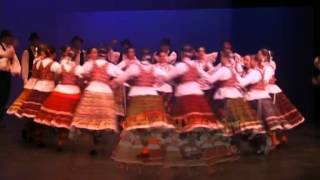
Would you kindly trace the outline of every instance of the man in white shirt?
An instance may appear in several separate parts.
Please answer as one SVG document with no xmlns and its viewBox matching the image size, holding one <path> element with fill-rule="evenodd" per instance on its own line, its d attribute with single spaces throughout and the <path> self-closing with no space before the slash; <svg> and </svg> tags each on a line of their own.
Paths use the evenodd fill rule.
<svg viewBox="0 0 320 180">
<path fill-rule="evenodd" d="M 11 79 L 11 75 L 20 74 L 21 69 L 20 64 L 15 52 L 13 45 L 13 40 L 12 35 L 9 31 L 5 30 L 3 30 L 0 34 L 0 89 L 1 87 L 0 96 L 0 123 L 3 118 L 5 113 L 5 107 L 9 99 L 10 93 Z"/>
</svg>

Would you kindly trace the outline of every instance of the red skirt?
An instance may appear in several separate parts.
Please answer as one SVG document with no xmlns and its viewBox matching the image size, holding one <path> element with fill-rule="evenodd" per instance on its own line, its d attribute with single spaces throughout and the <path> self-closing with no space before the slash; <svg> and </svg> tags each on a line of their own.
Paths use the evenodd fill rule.
<svg viewBox="0 0 320 180">
<path fill-rule="evenodd" d="M 72 121 L 75 110 L 80 98 L 80 93 L 78 94 L 68 94 L 57 92 L 52 92 L 50 96 L 44 102 L 41 108 L 34 121 L 38 123 L 47 125 L 60 128 L 65 128 L 69 129 Z"/>
<path fill-rule="evenodd" d="M 293 128 L 304 122 L 305 118 L 303 116 L 298 110 L 287 97 L 282 91 L 281 93 L 279 93 L 272 95 L 273 99 L 273 101 L 278 109 L 280 114 L 283 119 L 287 120 L 288 124 L 286 128 L 289 129 Z"/>
<path fill-rule="evenodd" d="M 224 134 L 228 134 L 228 131 L 222 123 L 220 123 L 211 110 L 207 101 L 203 95 L 185 95 L 187 96 L 176 97 L 172 111 L 172 120 L 178 131 L 184 132 L 188 132 L 198 128 L 201 128 L 215 130 L 220 130 Z"/>
<path fill-rule="evenodd" d="M 18 111 L 18 114 L 22 117 L 34 118 L 36 116 L 40 109 L 42 104 L 47 98 L 50 94 L 52 92 L 44 92 L 36 90 L 32 90 L 27 100 L 26 100 Z"/>
</svg>

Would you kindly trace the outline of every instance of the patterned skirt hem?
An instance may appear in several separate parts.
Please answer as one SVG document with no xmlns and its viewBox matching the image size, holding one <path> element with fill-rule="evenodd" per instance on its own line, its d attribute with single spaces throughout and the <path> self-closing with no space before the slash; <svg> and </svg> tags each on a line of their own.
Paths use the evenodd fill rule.
<svg viewBox="0 0 320 180">
<path fill-rule="evenodd" d="M 152 123 L 147 125 L 135 125 L 124 129 L 127 130 L 130 131 L 128 130 L 144 129 L 172 129 L 176 128 L 172 125 L 164 122 L 154 122 L 156 123 Z"/>
<path fill-rule="evenodd" d="M 8 109 L 6 113 L 9 115 L 14 115 L 18 117 L 17 115 L 23 104 L 27 99 L 29 96 L 31 92 L 31 89 L 24 89 L 17 99 L 16 99 Z"/>
<path fill-rule="evenodd" d="M 184 116 L 172 117 L 171 119 L 173 123 L 176 127 L 178 132 L 188 132 L 193 131 L 197 129 L 219 130 L 228 137 L 230 135 L 230 133 L 226 128 L 224 125 L 214 118 L 212 113 L 199 113 L 195 112 L 197 113 L 188 113 L 188 114 Z"/>
<path fill-rule="evenodd" d="M 95 125 L 91 125 L 87 124 L 86 125 L 74 123 L 73 122 L 72 127 L 74 127 L 79 129 L 83 129 L 95 131 L 104 131 L 104 130 L 106 131 L 111 130 L 115 132 L 118 132 L 118 129 L 116 127 L 112 126 L 105 126 L 99 127 Z"/>
</svg>

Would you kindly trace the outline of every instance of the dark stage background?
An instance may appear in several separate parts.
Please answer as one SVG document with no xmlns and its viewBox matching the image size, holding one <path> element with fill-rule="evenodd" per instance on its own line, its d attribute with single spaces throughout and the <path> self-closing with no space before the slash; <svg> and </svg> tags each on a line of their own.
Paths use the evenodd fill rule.
<svg viewBox="0 0 320 180">
<path fill-rule="evenodd" d="M 100 2 L 96 0 L 92 0 L 86 3 L 79 1 L 72 0 L 65 2 L 59 0 L 49 4 L 45 1 L 30 0 L 26 1 L 10 0 L 0 0 L 0 18 L 0 29 L 10 29 L 20 41 L 19 52 L 27 45 L 27 38 L 30 32 L 35 31 L 41 35 L 43 41 L 52 44 L 57 48 L 64 44 L 69 42 L 72 36 L 79 35 L 85 39 L 84 47 L 99 45 L 114 39 L 130 38 L 137 48 L 147 47 L 153 50 L 157 48 L 162 37 L 170 37 L 176 50 L 185 43 L 190 43 L 196 46 L 202 45 L 207 47 L 209 51 L 219 50 L 223 40 L 231 40 L 236 51 L 241 54 L 254 53 L 260 48 L 265 47 L 274 51 L 275 59 L 278 63 L 278 76 L 279 84 L 310 122 L 313 116 L 313 101 L 311 81 L 313 59 L 315 51 L 314 32 L 314 9 L 308 6 L 254 7 L 242 8 L 234 5 L 233 1 L 225 1 L 219 4 L 213 5 L 208 1 L 196 1 L 192 0 L 180 1 L 175 0 L 153 1 L 114 1 Z M 21 90 L 21 85 L 15 78 L 13 97 Z"/>
</svg>

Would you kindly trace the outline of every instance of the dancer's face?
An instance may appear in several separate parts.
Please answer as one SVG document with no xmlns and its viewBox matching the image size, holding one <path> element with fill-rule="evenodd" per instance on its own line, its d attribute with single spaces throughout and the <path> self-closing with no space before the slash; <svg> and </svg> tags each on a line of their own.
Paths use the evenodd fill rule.
<svg viewBox="0 0 320 180">
<path fill-rule="evenodd" d="M 38 55 L 40 59 L 44 59 L 46 56 L 46 55 L 45 51 L 41 50 L 39 51 L 39 55 Z"/>
<path fill-rule="evenodd" d="M 223 45 L 223 50 L 232 50 L 232 46 L 230 42 L 224 42 Z"/>
<path fill-rule="evenodd" d="M 166 63 L 167 61 L 167 55 L 163 52 L 162 51 L 159 55 L 159 63 Z"/>
<path fill-rule="evenodd" d="M 258 59 L 256 58 L 252 59 L 251 60 L 251 68 L 255 68 L 258 67 L 259 63 L 258 64 Z"/>
<path fill-rule="evenodd" d="M 70 54 L 71 48 L 72 47 L 67 47 L 65 51 L 63 52 L 63 56 L 68 56 L 69 52 Z"/>
<path fill-rule="evenodd" d="M 250 68 L 251 66 L 251 57 L 249 56 L 244 56 L 243 61 L 244 65 L 246 68 Z"/>
<path fill-rule="evenodd" d="M 200 59 L 204 59 L 206 54 L 206 52 L 205 48 L 201 47 L 198 49 L 198 53 L 196 54 L 198 54 L 198 58 Z"/>
<path fill-rule="evenodd" d="M 90 59 L 97 59 L 98 57 L 98 50 L 95 48 L 93 48 L 90 53 L 89 55 Z"/>
<path fill-rule="evenodd" d="M 258 51 L 258 53 L 256 55 L 259 60 L 263 61 L 267 58 L 263 55 L 262 51 Z"/>
<path fill-rule="evenodd" d="M 135 57 L 135 50 L 133 48 L 129 48 L 127 52 L 127 57 L 130 59 L 134 59 Z"/>
</svg>

